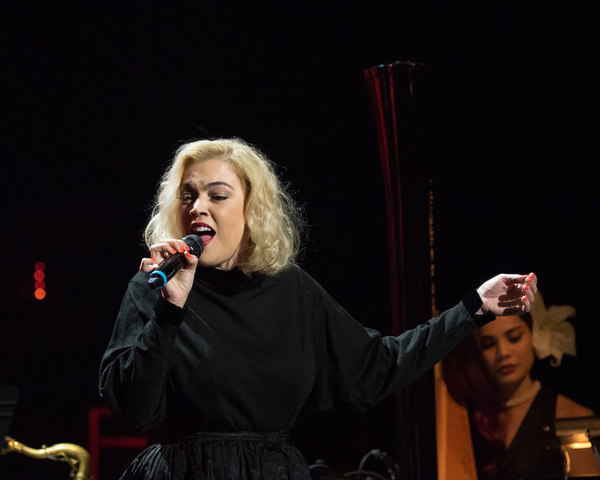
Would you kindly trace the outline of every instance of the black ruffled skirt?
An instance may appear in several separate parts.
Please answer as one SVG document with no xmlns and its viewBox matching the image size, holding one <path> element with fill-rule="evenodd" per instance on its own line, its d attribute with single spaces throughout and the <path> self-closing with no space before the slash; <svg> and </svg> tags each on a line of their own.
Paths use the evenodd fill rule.
<svg viewBox="0 0 600 480">
<path fill-rule="evenodd" d="M 297 449 L 289 445 L 287 432 L 275 433 L 245 433 L 204 433 L 179 439 L 174 443 L 155 444 L 149 447 L 136 458 L 122 475 L 120 480 L 307 480 L 311 479 L 307 462 Z"/>
</svg>

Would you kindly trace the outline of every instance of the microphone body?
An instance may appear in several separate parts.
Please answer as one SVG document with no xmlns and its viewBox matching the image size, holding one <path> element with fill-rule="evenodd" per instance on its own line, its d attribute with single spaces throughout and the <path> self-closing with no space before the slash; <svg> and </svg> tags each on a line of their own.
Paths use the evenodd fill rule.
<svg viewBox="0 0 600 480">
<path fill-rule="evenodd" d="M 151 273 L 148 281 L 149 285 L 155 289 L 159 289 L 165 286 L 169 279 L 173 277 L 177 272 L 187 264 L 187 260 L 185 258 L 183 253 L 176 253 L 171 255 L 161 262 L 158 268 Z M 191 248 L 190 253 L 198 257 L 202 254 L 204 247 L 204 243 L 201 237 L 195 234 L 191 234 L 183 238 L 184 242 Z"/>
</svg>

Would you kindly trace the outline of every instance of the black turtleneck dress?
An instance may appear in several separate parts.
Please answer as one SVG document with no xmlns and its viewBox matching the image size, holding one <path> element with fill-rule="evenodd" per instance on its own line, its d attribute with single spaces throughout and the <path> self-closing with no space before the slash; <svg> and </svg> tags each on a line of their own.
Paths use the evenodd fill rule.
<svg viewBox="0 0 600 480">
<path fill-rule="evenodd" d="M 294 266 L 277 275 L 249 278 L 237 270 L 198 269 L 193 289 L 183 310 L 165 301 L 159 291 L 148 287 L 148 273 L 137 273 L 131 281 L 122 302 L 111 339 L 100 366 L 100 393 L 116 417 L 126 426 L 135 431 L 155 432 L 159 441 L 138 456 L 123 475 L 122 479 L 198 480 L 203 479 L 311 479 L 307 464 L 300 452 L 287 443 L 287 431 L 293 426 L 302 408 L 307 404 L 322 411 L 349 405 L 365 410 L 412 382 L 438 362 L 475 327 L 475 313 L 482 303 L 474 291 L 456 306 L 424 324 L 397 337 L 382 337 L 378 332 L 361 326 L 301 268 Z"/>
</svg>

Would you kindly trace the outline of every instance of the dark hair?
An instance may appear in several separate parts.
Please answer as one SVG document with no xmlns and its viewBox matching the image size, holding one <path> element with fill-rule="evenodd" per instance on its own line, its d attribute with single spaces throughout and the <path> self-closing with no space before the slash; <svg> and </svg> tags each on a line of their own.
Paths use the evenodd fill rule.
<svg viewBox="0 0 600 480">
<path fill-rule="evenodd" d="M 499 458 L 505 450 L 503 437 L 504 433 L 501 429 L 499 417 L 504 408 L 495 382 L 484 359 L 477 337 L 479 333 L 478 329 L 466 337 L 461 344 L 445 357 L 442 363 L 442 374 L 449 393 L 456 402 L 467 409 L 473 438 L 473 443 L 476 453 L 478 470 L 482 470 L 483 476 L 492 474 L 497 470 Z M 528 313 L 519 316 L 532 331 L 532 316 Z"/>
<path fill-rule="evenodd" d="M 477 336 L 481 330 L 477 329 L 464 339 L 442 362 L 442 373 L 449 392 L 457 403 L 484 412 L 494 413 L 501 410 L 500 397 L 494 380 L 483 357 Z M 529 312 L 519 316 L 531 331 L 532 329 L 532 318 Z"/>
</svg>

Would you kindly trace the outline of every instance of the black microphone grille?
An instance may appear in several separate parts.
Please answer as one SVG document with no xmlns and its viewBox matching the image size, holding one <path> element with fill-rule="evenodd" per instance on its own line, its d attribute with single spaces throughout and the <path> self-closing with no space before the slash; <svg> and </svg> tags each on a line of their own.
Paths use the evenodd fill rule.
<svg viewBox="0 0 600 480">
<path fill-rule="evenodd" d="M 184 242 L 191 248 L 190 253 L 198 257 L 202 254 L 204 247 L 204 243 L 202 239 L 199 235 L 195 234 L 191 234 L 183 238 Z"/>
</svg>

